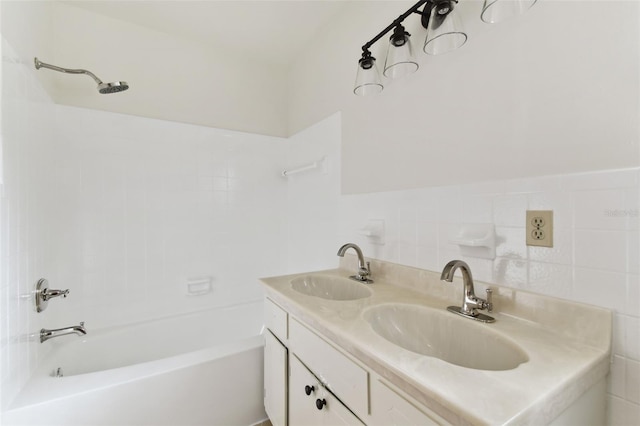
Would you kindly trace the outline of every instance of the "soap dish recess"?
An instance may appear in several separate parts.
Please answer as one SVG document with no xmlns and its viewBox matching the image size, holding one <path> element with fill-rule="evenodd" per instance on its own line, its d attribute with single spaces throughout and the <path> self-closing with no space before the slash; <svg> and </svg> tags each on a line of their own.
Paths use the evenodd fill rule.
<svg viewBox="0 0 640 426">
<path fill-rule="evenodd" d="M 385 221 L 382 219 L 369 219 L 363 228 L 357 229 L 357 233 L 368 238 L 370 243 L 380 245 L 385 245 Z"/>
<path fill-rule="evenodd" d="M 460 246 L 461 255 L 465 256 L 488 259 L 495 259 L 496 255 L 496 239 L 495 228 L 493 224 L 462 224 L 456 234 L 448 242 Z"/>
</svg>

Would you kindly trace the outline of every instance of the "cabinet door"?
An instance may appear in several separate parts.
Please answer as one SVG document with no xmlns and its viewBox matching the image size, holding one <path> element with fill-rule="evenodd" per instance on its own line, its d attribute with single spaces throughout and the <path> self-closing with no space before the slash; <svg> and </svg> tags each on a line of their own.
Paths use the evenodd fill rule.
<svg viewBox="0 0 640 426">
<path fill-rule="evenodd" d="M 264 375 L 264 402 L 265 410 L 271 421 L 274 426 L 287 426 L 287 420 L 287 348 L 284 346 L 268 330 L 265 332 Z"/>
<path fill-rule="evenodd" d="M 290 358 L 289 397 L 289 422 L 290 426 L 313 426 L 322 424 L 321 412 L 316 408 L 315 403 L 316 399 L 320 398 L 322 390 L 321 385 L 314 375 L 310 373 L 302 363 L 293 354 Z"/>
<path fill-rule="evenodd" d="M 317 378 L 306 368 L 296 356 L 292 355 L 290 359 L 289 422 L 290 426 L 310 426 L 323 425 L 327 426 L 354 425 L 363 426 L 362 422 L 331 393 L 321 385 Z"/>
</svg>

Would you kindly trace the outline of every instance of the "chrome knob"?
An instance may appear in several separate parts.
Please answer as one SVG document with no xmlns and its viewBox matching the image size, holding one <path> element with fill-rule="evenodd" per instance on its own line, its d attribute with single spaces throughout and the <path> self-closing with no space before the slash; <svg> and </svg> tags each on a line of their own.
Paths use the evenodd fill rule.
<svg viewBox="0 0 640 426">
<path fill-rule="evenodd" d="M 486 308 L 488 312 L 492 312 L 493 310 L 493 305 L 492 298 L 493 290 L 489 288 L 487 288 L 486 291 L 487 297 L 486 304 Z"/>
</svg>

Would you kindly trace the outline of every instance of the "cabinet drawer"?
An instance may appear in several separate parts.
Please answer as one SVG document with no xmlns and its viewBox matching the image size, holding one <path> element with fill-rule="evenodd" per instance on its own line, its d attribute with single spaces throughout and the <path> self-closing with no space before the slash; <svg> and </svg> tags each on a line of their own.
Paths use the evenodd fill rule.
<svg viewBox="0 0 640 426">
<path fill-rule="evenodd" d="M 373 426 L 427 426 L 445 424 L 445 422 L 438 416 L 434 414 L 428 415 L 420 409 L 379 380 L 372 380 L 371 387 L 371 410 L 370 425 Z"/>
<path fill-rule="evenodd" d="M 293 426 L 313 426 L 317 425 L 336 426 L 342 425 L 355 426 L 363 426 L 362 422 L 334 396 L 320 384 L 316 377 L 300 362 L 296 356 L 292 356 L 290 363 L 290 399 L 289 424 Z"/>
<path fill-rule="evenodd" d="M 295 353 L 314 374 L 345 404 L 357 415 L 364 419 L 368 413 L 368 372 L 340 352 L 316 334 L 308 329 L 293 318 L 289 329 L 289 340 L 290 350 Z"/>
<path fill-rule="evenodd" d="M 285 311 L 268 298 L 265 298 L 264 310 L 265 326 L 282 342 L 286 343 L 288 336 L 287 318 L 288 316 L 287 312 Z"/>
</svg>

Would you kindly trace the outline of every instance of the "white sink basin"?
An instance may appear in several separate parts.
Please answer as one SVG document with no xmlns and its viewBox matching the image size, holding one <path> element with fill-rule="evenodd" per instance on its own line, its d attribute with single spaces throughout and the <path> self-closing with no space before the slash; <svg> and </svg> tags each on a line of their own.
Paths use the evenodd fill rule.
<svg viewBox="0 0 640 426">
<path fill-rule="evenodd" d="M 365 285 L 346 278 L 326 275 L 317 275 L 307 275 L 293 279 L 291 282 L 292 289 L 305 295 L 317 297 L 329 300 L 339 300 L 344 301 L 361 299 L 371 296 L 371 291 Z"/>
<path fill-rule="evenodd" d="M 490 329 L 491 325 L 481 324 L 469 319 L 458 317 L 444 310 L 438 310 L 421 306 L 402 304 L 389 304 L 372 307 L 363 315 L 377 334 L 392 343 L 412 352 L 438 358 L 449 363 L 468 368 L 482 370 L 508 370 L 516 368 L 520 364 L 528 361 L 528 356 L 520 347 L 498 333 Z"/>
</svg>

